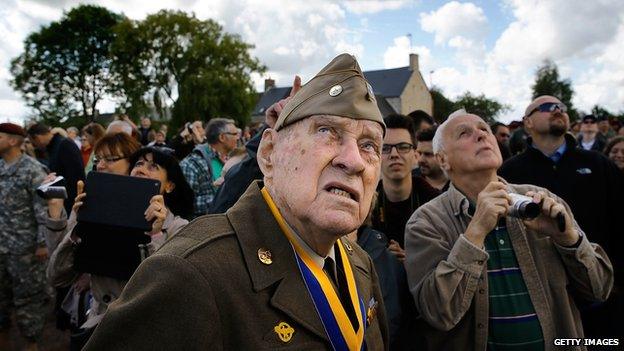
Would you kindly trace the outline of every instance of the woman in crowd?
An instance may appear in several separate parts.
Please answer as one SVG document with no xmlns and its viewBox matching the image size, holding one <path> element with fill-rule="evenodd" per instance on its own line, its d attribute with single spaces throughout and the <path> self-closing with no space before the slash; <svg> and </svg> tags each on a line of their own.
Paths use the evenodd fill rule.
<svg viewBox="0 0 624 351">
<path fill-rule="evenodd" d="M 82 141 L 81 151 L 83 159 L 83 163 L 85 166 L 85 173 L 87 173 L 93 169 L 93 156 L 94 158 L 93 148 L 97 143 L 105 134 L 105 130 L 100 124 L 94 123 L 90 123 L 82 129 Z"/>
<path fill-rule="evenodd" d="M 624 171 L 624 136 L 618 136 L 613 138 L 609 141 L 605 147 L 604 151 L 605 155 L 615 163 L 620 169 Z"/>
<path fill-rule="evenodd" d="M 123 133 L 104 136 L 94 148 L 96 171 L 116 174 L 133 176 L 159 180 L 161 184 L 160 194 L 155 196 L 146 204 L 145 219 L 153 222 L 151 231 L 145 234 L 151 237 L 149 248 L 150 253 L 157 249 L 167 238 L 176 234 L 188 221 L 179 216 L 191 213 L 193 203 L 193 194 L 184 177 L 175 158 L 156 149 L 141 149 L 137 140 Z M 48 268 L 48 277 L 55 287 L 69 286 L 73 284 L 73 290 L 65 301 L 63 306 L 78 306 L 81 298 L 81 292 L 91 289 L 92 300 L 86 318 L 79 309 L 73 311 L 75 320 L 80 329 L 72 338 L 72 349 L 80 349 L 86 342 L 106 311 L 109 304 L 116 300 L 126 284 L 125 280 L 92 274 L 85 274 L 75 270 L 74 261 L 76 249 L 81 243 L 76 220 L 78 212 L 88 194 L 82 192 L 85 185 L 79 182 L 77 195 L 69 221 L 63 217 L 49 220 L 59 222 L 54 227 L 63 227 L 63 221 L 67 222 L 62 241 L 52 254 Z M 141 250 L 137 246 L 137 256 Z"/>
</svg>

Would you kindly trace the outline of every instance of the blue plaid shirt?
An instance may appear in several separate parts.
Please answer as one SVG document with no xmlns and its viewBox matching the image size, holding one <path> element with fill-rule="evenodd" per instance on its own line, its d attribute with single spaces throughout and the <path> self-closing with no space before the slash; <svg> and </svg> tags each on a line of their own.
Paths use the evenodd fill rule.
<svg viewBox="0 0 624 351">
<path fill-rule="evenodd" d="M 217 188 L 213 186 L 213 178 L 210 165 L 210 161 L 218 155 L 206 144 L 202 144 L 197 146 L 189 155 L 180 162 L 181 169 L 188 183 L 195 194 L 194 217 L 198 217 L 207 213 L 209 206 L 216 194 Z M 201 153 L 205 152 L 206 157 Z"/>
</svg>

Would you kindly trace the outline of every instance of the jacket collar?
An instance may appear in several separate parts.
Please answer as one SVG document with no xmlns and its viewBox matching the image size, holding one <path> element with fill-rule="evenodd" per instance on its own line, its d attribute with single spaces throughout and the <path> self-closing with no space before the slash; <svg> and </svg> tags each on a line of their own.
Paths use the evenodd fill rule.
<svg viewBox="0 0 624 351">
<path fill-rule="evenodd" d="M 564 153 L 564 155 L 568 153 L 576 148 L 578 143 L 575 137 L 569 133 L 564 134 L 564 138 L 566 145 L 566 150 Z M 526 140 L 527 147 L 525 152 L 542 155 L 542 156 L 547 157 L 542 151 L 533 146 L 533 142 L 532 137 L 528 136 Z"/>
<path fill-rule="evenodd" d="M 247 189 L 236 204 L 225 213 L 233 228 L 238 238 L 247 268 L 249 272 L 253 287 L 256 292 L 263 290 L 272 285 L 277 284 L 270 302 L 272 306 L 282 311 L 296 321 L 322 338 L 328 340 L 320 319 L 315 313 L 309 313 L 316 310 L 311 299 L 308 294 L 301 294 L 302 291 L 307 291 L 299 271 L 292 247 L 274 219 L 268 206 L 265 202 L 260 191 L 263 184 L 259 181 L 254 181 Z M 272 262 L 268 264 L 262 263 L 259 258 L 259 252 L 266 252 L 270 252 Z"/>
</svg>

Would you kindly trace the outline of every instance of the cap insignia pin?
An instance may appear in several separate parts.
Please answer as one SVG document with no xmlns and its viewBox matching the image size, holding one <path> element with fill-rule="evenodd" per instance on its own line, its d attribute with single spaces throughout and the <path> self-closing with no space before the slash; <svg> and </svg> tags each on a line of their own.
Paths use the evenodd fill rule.
<svg viewBox="0 0 624 351">
<path fill-rule="evenodd" d="M 332 87 L 331 87 L 329 91 L 329 95 L 333 97 L 335 97 L 342 93 L 343 89 L 341 85 L 336 85 Z"/>
</svg>

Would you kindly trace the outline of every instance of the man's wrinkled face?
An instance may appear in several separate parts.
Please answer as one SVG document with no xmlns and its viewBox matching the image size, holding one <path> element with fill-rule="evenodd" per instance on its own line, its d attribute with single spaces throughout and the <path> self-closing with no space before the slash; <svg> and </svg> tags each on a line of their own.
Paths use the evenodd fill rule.
<svg viewBox="0 0 624 351">
<path fill-rule="evenodd" d="M 344 235 L 358 228 L 366 218 L 379 179 L 381 162 L 381 152 L 383 129 L 379 123 L 366 120 L 358 120 L 335 116 L 312 116 L 297 122 L 276 133 L 277 137 L 271 154 L 272 170 L 271 174 L 265 178 L 278 206 L 288 222 L 292 224 L 298 223 L 302 228 L 312 228 L 337 235 Z"/>
<path fill-rule="evenodd" d="M 408 144 L 413 146 L 411 135 L 407 129 L 397 128 L 388 128 L 384 140 L 384 144 L 386 148 L 390 145 L 396 145 L 389 150 L 391 152 L 382 154 L 382 172 L 384 179 L 400 180 L 411 176 L 411 172 L 415 163 L 414 151 L 413 149 L 401 150 L 401 146 Z"/>
<path fill-rule="evenodd" d="M 452 119 L 446 126 L 443 145 L 448 165 L 454 174 L 461 174 L 475 172 L 490 169 L 498 169 L 502 163 L 502 159 L 497 141 L 488 124 L 478 116 L 469 114 Z"/>
<path fill-rule="evenodd" d="M 562 111 L 559 109 L 555 109 L 551 112 L 542 112 L 538 110 L 532 113 L 525 118 L 525 125 L 528 130 L 540 134 L 549 134 L 555 136 L 563 136 L 569 128 L 570 124 L 568 113 Z M 543 97 L 539 102 L 539 104 L 550 103 L 561 103 L 559 100 L 553 97 Z"/>
<path fill-rule="evenodd" d="M 226 128 L 228 130 L 222 134 L 221 141 L 228 151 L 228 152 L 234 149 L 237 145 L 240 138 L 240 130 L 233 124 L 228 124 Z"/>
<path fill-rule="evenodd" d="M 432 143 L 431 141 L 419 141 L 417 145 L 417 149 L 419 156 L 418 164 L 422 174 L 425 176 L 436 176 L 442 173 L 439 163 L 433 152 Z"/>
</svg>

